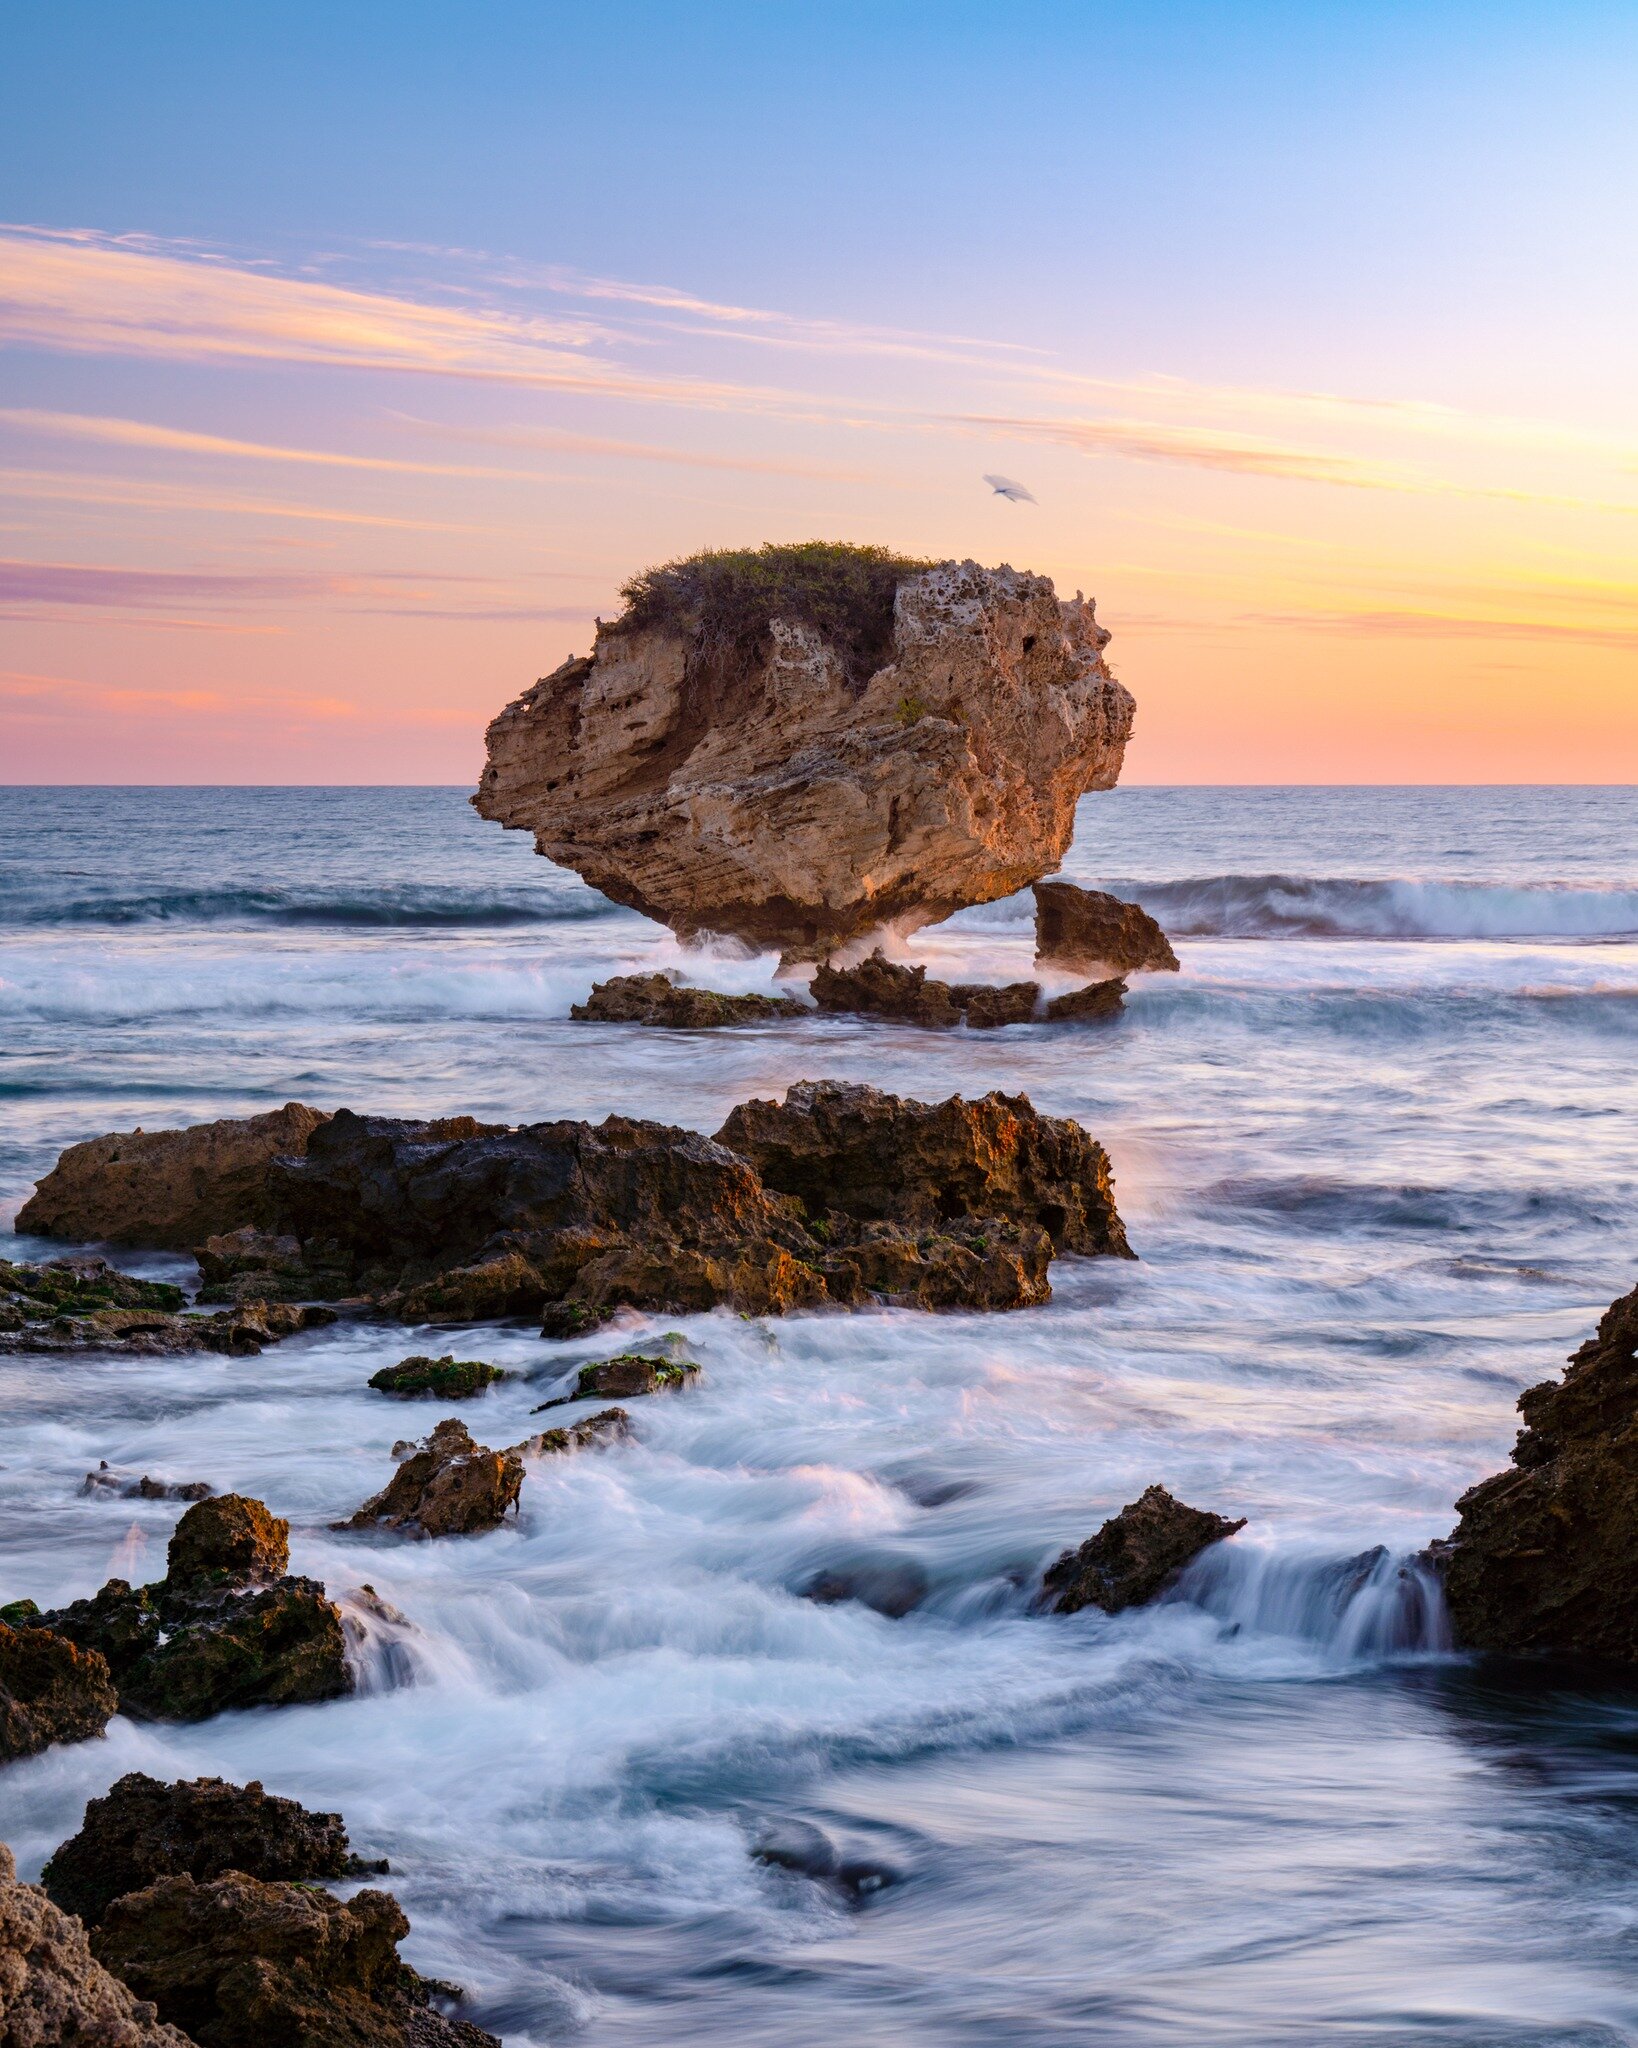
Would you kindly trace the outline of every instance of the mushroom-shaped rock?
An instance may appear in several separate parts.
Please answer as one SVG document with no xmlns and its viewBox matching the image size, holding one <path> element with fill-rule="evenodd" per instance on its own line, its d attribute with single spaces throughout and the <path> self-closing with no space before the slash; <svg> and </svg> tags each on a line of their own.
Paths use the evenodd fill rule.
<svg viewBox="0 0 1638 2048">
<path fill-rule="evenodd" d="M 0 1843 L 0 2043 L 9 2048 L 141 2048 L 195 2048 L 186 2035 L 159 2018 L 153 2004 L 140 1998 L 92 1955 L 85 1928 L 35 1887 L 17 1883 L 11 1850 Z"/>
<path fill-rule="evenodd" d="M 388 1529 L 414 1536 L 473 1534 L 498 1527 L 507 1512 L 517 1507 L 524 1473 L 521 1457 L 513 1450 L 496 1451 L 476 1443 L 463 1422 L 448 1417 L 400 1465 L 389 1484 L 346 1521 L 335 1525 L 339 1529 Z"/>
<path fill-rule="evenodd" d="M 370 1868 L 352 1854 L 340 1814 L 310 1812 L 294 1800 L 267 1794 L 259 1782 L 238 1786 L 214 1777 L 168 1784 L 138 1771 L 120 1777 L 105 1795 L 88 1801 L 80 1831 L 57 1849 L 42 1871 L 41 1886 L 56 1903 L 91 1927 L 97 1925 L 112 1900 L 164 1877 L 185 1873 L 205 1882 L 233 1869 L 266 1881 L 332 1879 L 361 1875 Z"/>
<path fill-rule="evenodd" d="M 120 1705 L 106 1661 L 96 1650 L 83 1648 L 43 1627 L 11 1626 L 0 1620 L 0 1763 L 31 1755 L 57 1743 L 76 1742 L 100 1735 Z"/>
<path fill-rule="evenodd" d="M 1092 603 L 1060 601 L 1049 578 L 970 562 L 914 563 L 873 549 L 816 543 L 696 557 L 635 578 L 621 619 L 599 626 L 593 651 L 538 682 L 490 724 L 487 763 L 474 802 L 482 816 L 534 834 L 536 848 L 610 896 L 689 935 L 708 929 L 812 959 L 873 928 L 910 928 L 1009 894 L 1056 867 L 1069 844 L 1079 797 L 1115 785 L 1133 716 L 1132 698 L 1108 671 Z"/>
<path fill-rule="evenodd" d="M 1459 1522 L 1451 1537 L 1433 1549 L 1456 1639 L 1464 1647 L 1502 1652 L 1556 1652 L 1638 1667 L 1638 1581 L 1632 1562 L 1638 1551 L 1638 1292 L 1637 1288 L 1611 1305 L 1594 1335 L 1574 1353 L 1562 1378 L 1527 1389 L 1517 1404 L 1526 1426 L 1517 1439 L 1511 1468 L 1486 1479 L 1456 1502 Z"/>
<path fill-rule="evenodd" d="M 1093 1604 L 1111 1615 L 1155 1599 L 1200 1552 L 1245 1526 L 1244 1518 L 1233 1520 L 1184 1505 L 1156 1484 L 1112 1518 L 1077 1549 L 1065 1551 L 1047 1572 L 1043 1589 L 1054 1612 L 1069 1614 Z"/>
<path fill-rule="evenodd" d="M 1109 894 L 1057 880 L 1036 884 L 1036 964 L 1118 976 L 1134 971 L 1178 971 L 1179 961 L 1160 925 L 1139 906 Z"/>
</svg>

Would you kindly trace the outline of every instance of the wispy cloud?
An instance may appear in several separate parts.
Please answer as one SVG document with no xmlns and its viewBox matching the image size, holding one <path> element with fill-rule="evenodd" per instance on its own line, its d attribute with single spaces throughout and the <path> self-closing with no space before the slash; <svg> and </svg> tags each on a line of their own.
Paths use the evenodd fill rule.
<svg viewBox="0 0 1638 2048">
<path fill-rule="evenodd" d="M 371 573 L 181 571 L 0 559 L 0 602 L 135 608 L 193 603 L 260 603 L 371 595 L 404 582 L 448 584 L 480 582 L 480 578 L 388 571 Z"/>
<path fill-rule="evenodd" d="M 162 689 L 120 685 L 14 671 L 0 671 L 0 698 L 28 702 L 78 716 L 89 710 L 126 714 L 155 712 L 259 714 L 272 713 L 282 718 L 344 719 L 358 716 L 358 708 L 347 699 L 304 693 L 241 693 L 209 688 Z"/>
<path fill-rule="evenodd" d="M 479 533 L 490 530 L 455 521 L 435 521 L 293 501 L 203 492 L 186 486 L 120 477 L 0 468 L 0 496 L 21 501 L 61 502 L 93 507 L 126 507 L 206 513 L 424 533 Z"/>
<path fill-rule="evenodd" d="M 1573 643 L 1625 651 L 1638 648 L 1638 624 L 1628 627 L 1588 622 L 1488 616 L 1431 610 L 1362 608 L 1358 610 L 1267 612 L 1242 614 L 1241 624 L 1318 631 L 1371 638 L 1420 638 Z"/>
</svg>

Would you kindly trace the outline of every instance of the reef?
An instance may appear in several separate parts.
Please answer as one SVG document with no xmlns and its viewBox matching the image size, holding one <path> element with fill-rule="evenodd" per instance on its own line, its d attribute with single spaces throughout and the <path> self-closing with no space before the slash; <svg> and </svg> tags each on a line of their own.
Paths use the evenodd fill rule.
<svg viewBox="0 0 1638 2048">
<path fill-rule="evenodd" d="M 1141 907 L 1100 891 L 1088 890 L 1062 880 L 1034 884 L 1036 908 L 1036 964 L 1102 975 L 1122 975 L 1136 971 L 1179 971 L 1179 961 L 1162 928 Z"/>
<path fill-rule="evenodd" d="M 571 1005 L 571 1016 L 577 1020 L 638 1023 L 646 1026 L 674 1029 L 723 1028 L 811 1015 L 807 1006 L 795 998 L 752 993 L 734 995 L 680 984 L 664 973 L 615 977 L 594 985 L 586 1002 Z"/>
<path fill-rule="evenodd" d="M 1463 1647 L 1500 1652 L 1552 1652 L 1632 1667 L 1638 1664 L 1638 1581 L 1631 1564 L 1638 1547 L 1638 1293 L 1637 1289 L 1612 1303 L 1593 1336 L 1577 1349 L 1561 1379 L 1527 1389 L 1517 1404 L 1525 1424 L 1512 1453 L 1512 1468 L 1483 1481 L 1457 1501 L 1458 1526 L 1429 1556 L 1441 1577 L 1456 1639 Z"/>
<path fill-rule="evenodd" d="M 1173 1583 L 1180 1571 L 1206 1548 L 1238 1531 L 1246 1523 L 1186 1506 L 1156 1484 L 1110 1519 L 1077 1549 L 1064 1551 L 1045 1575 L 1043 1594 L 1053 1611 L 1069 1615 L 1091 1604 L 1112 1615 L 1153 1600 Z"/>
<path fill-rule="evenodd" d="M 675 562 L 628 585 L 623 616 L 598 626 L 594 648 L 539 681 L 492 721 L 475 806 L 483 817 L 533 834 L 537 850 L 612 898 L 690 937 L 709 930 L 813 960 L 874 929 L 907 930 L 1011 893 L 1056 868 L 1070 842 L 1079 797 L 1117 782 L 1134 705 L 1103 659 L 1108 637 L 1087 600 L 1060 601 L 1049 578 L 969 562 L 913 563 L 873 550 L 818 543 Z"/>
</svg>

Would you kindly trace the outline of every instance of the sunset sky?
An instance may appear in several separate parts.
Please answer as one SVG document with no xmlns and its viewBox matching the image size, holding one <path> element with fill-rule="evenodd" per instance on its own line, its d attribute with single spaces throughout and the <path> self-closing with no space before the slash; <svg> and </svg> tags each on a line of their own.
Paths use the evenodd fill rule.
<svg viewBox="0 0 1638 2048">
<path fill-rule="evenodd" d="M 966 0 L 528 4 L 9 5 L 0 74 L 0 520 L 0 782 L 462 782 L 476 777 L 486 719 L 588 638 L 635 568 L 703 546 L 828 537 L 1018 564 L 1092 594 L 1140 711 L 1126 779 L 1143 782 L 1638 780 L 1638 12 L 1630 5 L 966 4 Z M 1024 480 L 1036 506 L 991 496 L 985 470 Z"/>
</svg>

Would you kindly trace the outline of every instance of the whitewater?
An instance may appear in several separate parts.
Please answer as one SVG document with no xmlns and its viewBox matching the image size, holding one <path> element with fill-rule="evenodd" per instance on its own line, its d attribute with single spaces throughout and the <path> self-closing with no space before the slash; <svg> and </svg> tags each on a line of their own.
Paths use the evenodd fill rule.
<svg viewBox="0 0 1638 2048">
<path fill-rule="evenodd" d="M 101 1131 L 248 1113 L 282 1103 L 524 1120 L 621 1112 L 713 1130 L 736 1101 L 828 1075 L 929 1099 L 1001 1088 L 1080 1121 L 1108 1147 L 1137 1262 L 1059 1260 L 1048 1307 L 1005 1315 L 630 1318 L 602 1339 L 549 1344 L 521 1324 L 442 1333 L 344 1323 L 243 1359 L 0 1358 L 0 1596 L 50 1604 L 160 1572 L 175 1505 L 82 1496 L 96 1463 L 254 1494 L 291 1520 L 293 1569 L 322 1578 L 355 1623 L 356 1697 L 169 1728 L 114 1721 L 106 1740 L 50 1751 L 0 1772 L 0 1831 L 29 1877 L 116 1775 L 217 1773 L 340 1812 L 414 1922 L 407 1958 L 470 1989 L 472 2018 L 521 2044 L 1021 2044 L 1585 2048 L 1638 2043 L 1638 1692 L 1576 1673 L 1489 1667 L 1455 1654 L 1420 1549 L 1452 1526 L 1455 1497 L 1507 1459 L 1519 1390 L 1553 1374 L 1638 1267 L 1638 794 L 1635 790 L 1123 790 L 1085 800 L 1066 875 L 1140 900 L 1173 933 L 1184 971 L 1139 979 L 1115 1024 L 935 1033 L 838 1017 L 703 1034 L 573 1023 L 568 1007 L 608 973 L 671 966 L 720 989 L 774 989 L 773 961 L 727 945 L 688 950 L 471 814 L 460 790 L 0 790 L 0 1224 L 65 1145 Z M 530 1465 L 517 1521 L 483 1538 L 408 1544 L 329 1531 L 388 1477 L 392 1442 L 446 1412 L 369 1393 L 376 1368 L 428 1347 L 491 1360 L 519 1375 L 459 1409 L 482 1442 L 513 1443 L 583 1361 L 672 1329 L 703 1368 L 687 1390 L 632 1403 L 633 1445 Z M 1042 1566 L 1153 1482 L 1248 1524 L 1151 1610 L 1045 1618 L 1031 1604 Z M 1029 898 L 971 910 L 913 943 L 935 974 L 1007 981 L 1030 971 Z M 817 1829 L 852 1873 L 846 1885 L 758 1859 L 759 1845 L 807 1856 Z M 803 1588 L 839 1570 L 878 1603 L 815 1604 Z M 126 1254 L 133 1271 L 187 1278 L 187 1260 Z"/>
</svg>

